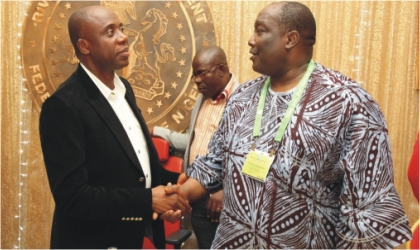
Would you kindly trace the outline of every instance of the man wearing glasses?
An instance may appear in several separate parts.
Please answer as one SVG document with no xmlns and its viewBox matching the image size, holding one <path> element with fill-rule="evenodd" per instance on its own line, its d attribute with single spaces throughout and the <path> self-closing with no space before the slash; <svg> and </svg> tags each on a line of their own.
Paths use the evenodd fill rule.
<svg viewBox="0 0 420 250">
<path fill-rule="evenodd" d="M 201 49 L 195 56 L 192 63 L 193 73 L 191 79 L 196 85 L 198 90 L 201 94 L 197 99 L 191 115 L 191 119 L 188 134 L 183 134 L 160 127 L 154 127 L 151 132 L 155 136 L 162 137 L 170 143 L 171 147 L 178 151 L 185 152 L 184 157 L 184 171 L 194 160 L 198 155 L 203 156 L 208 153 L 208 144 L 212 136 L 218 127 L 220 121 L 228 99 L 234 90 L 240 85 L 233 74 L 229 72 L 226 55 L 222 48 L 215 46 L 209 46 Z M 210 249 L 218 224 L 220 214 L 222 207 L 223 189 L 194 203 L 191 218 L 192 225 L 197 238 L 199 249 Z"/>
</svg>

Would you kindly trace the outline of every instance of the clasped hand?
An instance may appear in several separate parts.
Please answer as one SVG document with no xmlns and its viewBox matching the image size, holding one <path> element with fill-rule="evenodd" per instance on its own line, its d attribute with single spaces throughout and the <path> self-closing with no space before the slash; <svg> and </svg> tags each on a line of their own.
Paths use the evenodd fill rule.
<svg viewBox="0 0 420 250">
<path fill-rule="evenodd" d="M 153 220 L 156 220 L 160 213 L 162 219 L 166 219 L 168 217 L 172 220 L 166 220 L 173 222 L 180 219 L 182 215 L 187 212 L 191 211 L 191 207 L 185 195 L 177 188 L 170 188 L 174 186 L 170 183 L 166 186 L 159 186 L 152 189 L 152 208 L 154 212 L 153 215 Z"/>
<path fill-rule="evenodd" d="M 180 218 L 183 213 L 191 211 L 191 207 L 186 198 L 181 192 L 171 191 L 170 192 L 172 184 L 168 182 L 168 186 L 164 187 L 165 186 L 159 186 L 152 189 L 152 199 L 153 219 L 156 220 L 159 213 L 160 214 L 167 213 L 171 211 L 175 215 Z"/>
<path fill-rule="evenodd" d="M 164 190 L 166 197 L 170 197 L 175 195 L 184 201 L 179 204 L 179 206 L 172 207 L 168 209 L 164 210 L 156 210 L 153 208 L 154 213 L 153 214 L 153 220 L 156 220 L 158 216 L 162 219 L 166 220 L 173 223 L 181 219 L 183 215 L 187 212 L 191 211 L 191 207 L 189 204 L 186 193 L 181 189 L 181 185 L 189 178 L 184 174 L 186 173 L 181 173 L 180 177 L 179 177 L 177 185 L 173 185 L 170 183 L 165 187 L 161 186 Z"/>
</svg>

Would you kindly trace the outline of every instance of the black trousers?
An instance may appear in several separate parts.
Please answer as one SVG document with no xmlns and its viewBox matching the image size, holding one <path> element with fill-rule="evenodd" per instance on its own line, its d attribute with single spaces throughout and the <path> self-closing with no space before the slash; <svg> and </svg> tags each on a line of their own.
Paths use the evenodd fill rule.
<svg viewBox="0 0 420 250">
<path fill-rule="evenodd" d="M 207 218 L 207 204 L 210 197 L 208 196 L 192 204 L 191 223 L 197 239 L 199 249 L 210 249 L 213 240 L 215 236 L 215 233 L 219 223 L 211 222 L 210 218 Z"/>
</svg>

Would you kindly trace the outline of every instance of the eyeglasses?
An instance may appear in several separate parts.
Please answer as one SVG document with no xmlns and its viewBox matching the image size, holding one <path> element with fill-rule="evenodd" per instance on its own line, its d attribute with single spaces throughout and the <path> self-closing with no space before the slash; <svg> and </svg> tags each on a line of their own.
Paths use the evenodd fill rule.
<svg viewBox="0 0 420 250">
<path fill-rule="evenodd" d="M 192 77 L 191 75 L 191 80 L 196 80 L 198 77 L 201 81 L 205 76 L 205 75 L 211 71 L 215 66 L 219 66 L 224 64 L 222 63 L 218 63 L 220 64 L 216 64 L 212 66 L 208 69 L 202 72 L 197 73 L 193 73 Z"/>
</svg>

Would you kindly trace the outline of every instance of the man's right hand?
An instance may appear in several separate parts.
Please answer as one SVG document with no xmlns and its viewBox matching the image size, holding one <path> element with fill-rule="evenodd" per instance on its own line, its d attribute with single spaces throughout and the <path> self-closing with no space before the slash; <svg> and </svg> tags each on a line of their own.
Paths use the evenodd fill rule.
<svg viewBox="0 0 420 250">
<path fill-rule="evenodd" d="M 202 185 L 196 180 L 188 177 L 185 173 L 181 173 L 181 174 L 178 180 L 177 185 L 168 184 L 164 189 L 167 195 L 177 194 L 189 201 L 193 202 L 203 197 L 208 194 Z M 165 214 L 161 214 L 160 218 L 165 219 L 171 222 L 177 220 L 176 210 L 170 211 Z M 157 214 L 154 214 L 154 217 L 157 217 Z M 187 210 L 190 211 L 192 210 Z"/>
<path fill-rule="evenodd" d="M 164 188 L 165 193 L 169 195 L 173 194 L 177 194 L 179 195 L 188 201 L 188 190 L 185 190 L 183 186 L 182 188 L 182 184 L 189 178 L 187 176 L 186 179 L 183 181 L 181 183 L 179 178 L 178 180 L 178 181 L 177 185 L 173 185 L 170 183 L 166 186 Z M 180 178 L 183 173 L 181 173 Z"/>
<path fill-rule="evenodd" d="M 182 218 L 182 211 L 180 210 L 175 210 L 177 211 L 171 210 L 169 210 L 159 216 L 155 211 L 153 214 L 153 220 L 157 220 L 158 216 L 163 220 L 166 220 L 172 223 L 174 223 L 180 219 Z M 172 185 L 170 182 L 165 188 L 164 186 L 165 193 L 169 195 L 173 194 L 177 194 L 186 199 L 186 194 L 182 191 L 181 190 L 179 185 L 181 185 L 178 179 L 178 185 Z M 184 183 L 188 177 L 186 177 L 186 179 L 181 183 Z"/>
<path fill-rule="evenodd" d="M 159 218 L 163 219 L 161 220 L 166 220 L 172 223 L 174 223 L 182 218 L 182 214 L 181 210 L 174 211 L 170 210 L 166 212 L 165 213 L 160 215 Z"/>
<path fill-rule="evenodd" d="M 158 214 L 162 214 L 170 210 L 176 211 L 180 210 L 184 213 L 188 211 L 191 211 L 191 207 L 188 202 L 185 196 L 177 192 L 173 192 L 167 193 L 164 186 L 158 186 L 152 189 L 152 210 Z"/>
<path fill-rule="evenodd" d="M 189 178 L 187 176 L 186 179 L 181 183 L 180 182 L 179 178 L 178 181 L 178 185 L 173 185 L 170 183 L 165 187 L 165 191 L 168 195 L 171 194 L 178 194 L 182 196 L 182 197 L 186 197 L 187 196 L 184 190 L 183 191 L 181 185 L 182 184 Z M 162 220 L 166 220 L 172 223 L 174 223 L 183 217 L 182 216 L 180 209 L 174 212 L 173 210 L 170 210 L 164 213 L 159 216 Z M 154 213 L 154 217 L 157 217 L 156 213 L 155 215 Z"/>
</svg>

